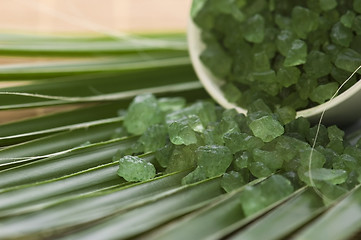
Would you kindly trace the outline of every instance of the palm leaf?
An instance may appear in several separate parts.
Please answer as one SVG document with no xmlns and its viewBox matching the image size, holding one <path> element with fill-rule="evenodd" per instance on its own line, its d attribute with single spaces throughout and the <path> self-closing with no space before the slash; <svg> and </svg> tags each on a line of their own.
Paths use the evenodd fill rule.
<svg viewBox="0 0 361 240">
<path fill-rule="evenodd" d="M 313 224 L 308 226 L 298 234 L 296 235 L 295 239 L 320 239 L 320 237 L 330 239 L 346 239 L 351 237 L 355 234 L 360 231 L 361 225 L 360 205 L 361 203 L 361 193 L 360 186 L 353 191 L 344 199 L 339 202 L 321 217 L 315 220 Z"/>
<path fill-rule="evenodd" d="M 102 104 L 98 106 L 89 107 L 75 110 L 68 111 L 22 120 L 4 124 L 0 126 L 1 135 L 0 136 L 0 140 L 1 146 L 23 142 L 27 140 L 32 139 L 53 133 L 74 129 L 83 127 L 87 127 L 100 124 L 106 122 L 116 120 L 112 118 L 117 117 L 117 113 L 118 107 L 120 107 L 128 102 L 117 102 L 110 104 Z M 111 120 L 106 120 L 110 118 Z"/>
<path fill-rule="evenodd" d="M 3 238 L 28 237 L 46 233 L 54 234 L 56 232 L 51 229 L 60 228 L 67 229 L 100 219 L 113 215 L 117 212 L 126 212 L 127 209 L 131 209 L 149 202 L 154 202 L 155 199 L 164 197 L 169 192 L 180 191 L 179 186 L 179 179 L 185 175 L 181 173 L 158 178 L 144 183 L 122 187 L 112 190 L 92 194 L 92 195 L 61 201 L 41 211 L 36 211 L 5 219 L 6 221 L 1 226 L 0 236 Z M 29 224 L 22 234 L 18 232 L 19 226 L 25 223 Z"/>
<path fill-rule="evenodd" d="M 71 37 L 39 36 L 0 34 L 0 54 L 7 55 L 34 56 L 34 55 L 55 57 L 60 56 L 69 56 L 73 57 L 86 56 L 102 56 L 117 55 L 131 53 L 145 53 L 164 52 L 168 54 L 172 51 L 178 52 L 183 52 L 187 51 L 187 46 L 184 35 L 179 34 L 147 35 L 126 35 L 122 38 L 100 37 L 79 37 L 77 38 Z"/>
<path fill-rule="evenodd" d="M 0 176 L 2 180 L 0 184 L 0 188 L 5 188 L 18 186 L 59 177 L 88 169 L 103 164 L 109 163 L 117 151 L 122 149 L 124 150 L 128 148 L 134 143 L 136 138 L 132 137 L 126 139 L 112 140 L 83 147 L 74 149 L 62 155 L 47 158 L 17 167 L 1 171 Z"/>
<path fill-rule="evenodd" d="M 95 143 L 109 140 L 121 123 L 121 118 L 115 118 L 108 121 L 104 121 L 104 120 L 97 125 L 89 125 L 83 128 L 78 128 L 74 130 L 54 134 L 16 145 L 0 150 L 0 166 L 22 163 L 56 155 L 62 154 L 79 146 L 85 143 Z"/>
<path fill-rule="evenodd" d="M 209 238 L 231 225 L 241 220 L 245 217 L 242 213 L 242 207 L 239 198 L 240 195 L 245 186 L 231 194 L 221 195 L 218 199 L 208 206 L 200 211 L 196 211 L 180 220 L 169 224 L 158 230 L 159 232 L 151 235 L 151 239 L 178 239 L 191 238 L 202 239 Z M 247 186 L 253 185 L 261 181 L 262 179 L 251 182 Z"/>
<path fill-rule="evenodd" d="M 127 183 L 116 174 L 117 163 L 112 162 L 112 158 L 119 149 L 127 150 L 136 142 L 137 137 L 114 138 L 114 133 L 123 123 L 118 111 L 126 108 L 131 98 L 140 93 L 151 92 L 161 96 L 181 96 L 191 101 L 208 98 L 198 82 L 188 58 L 184 34 L 168 34 L 129 36 L 119 40 L 107 37 L 64 37 L 0 34 L 0 54 L 19 56 L 45 56 L 55 58 L 53 63 L 27 64 L 13 64 L 0 67 L 0 79 L 5 80 L 26 80 L 24 85 L 0 89 L 0 109 L 30 108 L 82 103 L 92 103 L 73 110 L 8 123 L 0 125 L 0 223 L 0 239 L 39 239 L 43 238 L 82 239 L 218 239 L 222 238 L 239 239 L 280 239 L 293 237 L 297 239 L 346 239 L 352 237 L 360 228 L 360 187 L 355 189 L 328 205 L 311 188 L 303 188 L 247 217 L 242 212 L 242 205 L 239 199 L 246 185 L 228 194 L 222 190 L 219 177 L 181 187 L 181 179 L 189 172 L 162 173 L 162 167 L 156 166 L 161 173 L 154 179 L 139 183 Z M 141 157 L 156 164 L 153 152 Z M 256 185 L 265 179 L 259 179 L 246 186 Z M 60 56 L 74 57 L 70 60 L 56 59 Z"/>
<path fill-rule="evenodd" d="M 322 199 L 314 192 L 310 189 L 301 192 L 279 207 L 244 229 L 236 233 L 232 237 L 232 239 L 280 239 L 284 238 L 299 228 L 304 224 L 313 219 L 325 209 Z"/>
<path fill-rule="evenodd" d="M 89 239 L 90 237 L 99 238 L 118 238 L 122 239 L 132 237 L 151 229 L 178 216 L 185 214 L 194 210 L 204 205 L 212 199 L 222 194 L 219 179 L 211 179 L 197 184 L 184 187 L 173 191 L 165 192 L 163 197 L 154 200 L 150 203 L 141 205 L 134 209 L 106 220 L 96 226 L 74 234 L 70 237 L 80 239 Z M 122 228 L 122 232 L 118 230 Z"/>
<path fill-rule="evenodd" d="M 55 77 L 60 78 L 58 77 L 80 74 L 109 73 L 113 73 L 130 72 L 138 70 L 153 68 L 160 68 L 170 66 L 186 65 L 190 66 L 190 62 L 185 52 L 177 54 L 152 54 L 144 56 L 136 54 L 126 55 L 121 58 L 114 58 L 91 60 L 78 60 L 54 62 L 53 63 L 33 64 L 23 65 L 25 64 L 15 64 L 5 65 L 0 68 L 0 75 L 3 80 L 26 80 L 24 79 L 34 80 Z"/>
</svg>

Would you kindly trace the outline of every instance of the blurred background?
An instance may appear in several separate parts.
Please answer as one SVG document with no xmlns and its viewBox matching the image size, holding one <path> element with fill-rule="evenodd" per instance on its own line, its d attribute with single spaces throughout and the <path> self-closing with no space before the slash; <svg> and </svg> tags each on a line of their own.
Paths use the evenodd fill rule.
<svg viewBox="0 0 361 240">
<path fill-rule="evenodd" d="M 0 0 L 0 32 L 3 34 L 28 34 L 77 36 L 100 35 L 106 35 L 115 37 L 130 33 L 141 33 L 186 32 L 187 18 L 191 3 L 191 0 Z M 43 108 L 8 110 L 0 112 L 0 123 L 32 116 L 37 116 L 56 111 L 58 111 L 58 107 Z M 63 60 L 60 58 L 52 58 L 41 56 L 32 56 L 28 57 L 16 56 L 0 56 L 0 66 L 5 66 L 9 64 L 27 64 L 29 61 L 33 63 L 39 63 Z M 23 84 L 22 82 L 8 81 L 0 81 L 0 87 L 9 87 Z M 62 106 L 61 109 L 72 109 L 74 106 Z"/>
<path fill-rule="evenodd" d="M 108 33 L 115 32 L 142 32 L 147 31 L 151 32 L 168 31 L 184 31 L 186 27 L 186 22 L 191 0 L 0 0 L 0 29 L 3 30 L 20 32 L 63 33 L 72 33 L 74 34 L 94 32 Z"/>
</svg>

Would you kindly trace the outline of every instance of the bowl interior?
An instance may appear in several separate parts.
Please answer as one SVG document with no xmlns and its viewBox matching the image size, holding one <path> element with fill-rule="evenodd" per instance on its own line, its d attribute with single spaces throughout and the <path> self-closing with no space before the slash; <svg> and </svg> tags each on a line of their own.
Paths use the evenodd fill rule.
<svg viewBox="0 0 361 240">
<path fill-rule="evenodd" d="M 188 23 L 187 35 L 188 45 L 191 59 L 193 67 L 199 79 L 206 90 L 210 94 L 212 98 L 222 106 L 227 109 L 234 108 L 239 112 L 246 114 L 246 110 L 228 101 L 225 97 L 221 89 L 222 85 L 225 81 L 214 76 L 208 69 L 201 61 L 199 57 L 205 48 L 205 46 L 201 38 L 201 31 L 194 23 L 190 17 Z"/>
<path fill-rule="evenodd" d="M 358 110 L 358 107 L 361 102 L 361 81 L 358 81 L 355 85 L 330 101 L 320 105 L 297 112 L 297 117 L 305 117 L 314 122 L 318 121 L 322 113 L 326 110 L 323 122 L 331 124 L 347 124 L 353 122 L 361 117 L 361 111 Z M 225 108 L 234 108 L 240 113 L 246 114 L 248 111 L 228 101 L 225 97 L 221 89 L 222 85 L 225 81 L 214 76 L 201 61 L 199 56 L 206 47 L 201 38 L 201 31 L 189 16 L 188 22 L 187 35 L 188 47 L 193 67 L 199 79 L 206 90 L 216 102 Z"/>
</svg>

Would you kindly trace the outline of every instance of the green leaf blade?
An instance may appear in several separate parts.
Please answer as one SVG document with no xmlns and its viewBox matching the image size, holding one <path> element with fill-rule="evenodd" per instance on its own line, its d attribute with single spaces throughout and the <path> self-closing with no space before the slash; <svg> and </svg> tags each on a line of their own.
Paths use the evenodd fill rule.
<svg viewBox="0 0 361 240">
<path fill-rule="evenodd" d="M 99 144 L 95 144 L 90 146 L 75 150 L 64 155 L 45 159 L 6 170 L 0 172 L 0 177 L 2 180 L 0 183 L 0 188 L 7 188 L 51 179 L 74 173 L 103 164 L 110 163 L 112 158 L 119 149 L 125 149 L 130 147 L 136 140 L 136 138 L 130 138 L 128 139 L 115 140 Z"/>
<path fill-rule="evenodd" d="M 332 208 L 319 218 L 312 224 L 308 226 L 295 237 L 294 239 L 301 240 L 305 239 L 310 240 L 323 239 L 338 240 L 347 239 L 351 237 L 360 230 L 361 226 L 361 187 L 356 187 L 358 188 L 351 192 L 350 195 L 335 204 Z"/>
<path fill-rule="evenodd" d="M 32 161 L 48 157 L 48 155 L 56 155 L 64 153 L 87 142 L 94 143 L 109 140 L 119 126 L 121 126 L 120 118 L 118 121 L 82 128 L 60 133 L 55 134 L 40 138 L 27 142 L 0 150 L 0 167 L 10 165 Z"/>
<path fill-rule="evenodd" d="M 283 205 L 282 205 L 275 209 L 265 216 L 259 219 L 249 226 L 233 235 L 231 239 L 237 240 L 246 239 L 281 239 L 285 237 L 301 226 L 305 223 L 313 218 L 323 210 L 324 206 L 321 198 L 311 190 L 306 190 L 295 196 Z"/>
<path fill-rule="evenodd" d="M 156 199 L 163 198 L 168 191 L 172 192 L 179 188 L 181 179 L 188 173 L 183 172 L 160 177 L 146 182 L 134 184 L 106 192 L 96 193 L 92 196 L 84 197 L 79 197 L 68 201 L 60 202 L 41 211 L 37 211 L 9 218 L 3 221 L 0 227 L 0 238 L 10 238 L 35 236 L 40 236 L 44 234 L 51 235 L 60 233 L 54 229 L 62 229 L 64 230 L 71 229 L 75 226 L 80 226 L 98 219 L 109 217 L 117 213 L 119 214 L 140 205 L 155 201 Z M 19 227 L 23 228 L 21 232 L 18 231 Z"/>
<path fill-rule="evenodd" d="M 68 237 L 79 239 L 100 238 L 109 238 L 122 239 L 136 236 L 176 217 L 184 214 L 198 208 L 206 203 L 210 200 L 222 194 L 223 192 L 220 187 L 220 179 L 213 179 L 183 188 L 182 190 L 168 196 L 125 213 L 110 219 L 98 225 L 75 234 Z"/>
</svg>

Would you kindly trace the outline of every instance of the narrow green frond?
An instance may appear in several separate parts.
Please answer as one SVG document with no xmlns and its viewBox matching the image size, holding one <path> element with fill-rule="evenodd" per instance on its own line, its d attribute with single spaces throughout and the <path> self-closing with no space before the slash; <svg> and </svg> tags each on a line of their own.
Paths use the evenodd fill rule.
<svg viewBox="0 0 361 240">
<path fill-rule="evenodd" d="M 312 224 L 306 226 L 294 239 L 301 240 L 305 239 L 310 240 L 326 239 L 331 240 L 341 240 L 350 238 L 360 230 L 361 226 L 361 212 L 360 208 L 361 204 L 361 190 L 360 186 L 353 191 L 345 198 L 336 204 L 331 208 L 323 215 L 319 218 L 315 220 Z"/>
<path fill-rule="evenodd" d="M 8 35 L 2 34 L 0 37 L 0 54 L 5 55 L 38 56 L 48 56 L 52 57 L 61 56 L 67 56 L 71 57 L 78 56 L 88 56 L 117 55 L 129 53 L 165 52 L 178 51 L 187 51 L 187 44 L 183 35 L 182 39 L 179 34 L 174 36 L 170 35 L 155 35 L 147 37 L 146 35 L 141 36 L 125 34 L 122 38 L 98 37 L 89 38 L 83 37 L 67 37 L 45 36 Z"/>
<path fill-rule="evenodd" d="M 63 154 L 76 148 L 87 142 L 94 143 L 109 140 L 115 132 L 121 125 L 121 119 L 117 118 L 113 120 L 107 122 L 103 120 L 96 125 L 94 122 L 82 128 L 78 124 L 78 128 L 64 132 L 55 134 L 41 138 L 38 138 L 34 140 L 0 150 L 0 166 L 4 166 L 27 162 L 58 155 Z M 37 134 L 42 135 L 50 132 L 49 131 L 31 132 L 28 136 Z M 59 128 L 52 129 L 52 131 L 59 131 Z M 28 137 L 23 135 L 22 135 L 22 137 Z M 14 135 L 10 136 L 14 138 Z"/>
<path fill-rule="evenodd" d="M 3 32 L 5 33 L 0 33 L 0 41 L 6 43 L 12 43 L 17 42 L 17 43 L 38 42 L 83 42 L 106 41 L 111 41 L 116 42 L 122 39 L 122 38 L 116 38 L 112 36 L 87 34 L 83 33 L 79 35 L 71 34 L 73 35 L 55 34 L 48 35 L 42 34 L 36 34 L 14 33 L 7 33 Z M 186 35 L 182 32 L 165 32 L 163 33 L 124 33 L 124 38 L 129 40 L 133 39 L 137 39 L 150 40 L 155 39 L 171 41 L 186 41 Z"/>
<path fill-rule="evenodd" d="M 19 188 L 4 190 L 6 192 L 0 192 L 0 217 L 7 217 L 31 211 L 38 211 L 65 198 L 73 196 L 79 196 L 114 186 L 117 186 L 126 182 L 116 175 L 117 167 L 117 163 L 112 163 L 72 175 L 33 184 Z"/>
<path fill-rule="evenodd" d="M 130 98 L 141 92 L 150 91 L 156 92 L 165 92 L 161 90 L 167 87 L 164 86 L 186 83 L 198 83 L 198 89 L 202 88 L 198 82 L 192 67 L 188 64 L 182 65 L 172 66 L 163 66 L 153 67 L 146 69 L 139 69 L 136 71 L 117 73 L 110 73 L 84 74 L 75 76 L 58 78 L 48 81 L 44 81 L 21 86 L 0 89 L 0 101 L 2 102 L 1 109 L 6 109 L 55 105 L 80 101 L 99 101 L 103 99 L 107 96 L 108 100 L 123 98 Z M 98 95 L 105 95 L 103 98 Z"/>
<path fill-rule="evenodd" d="M 82 60 L 63 62 L 39 64 L 40 63 L 28 64 L 12 64 L 0 66 L 0 77 L 4 80 L 23 80 L 27 79 L 31 80 L 73 75 L 78 74 L 100 73 L 129 72 L 138 71 L 144 69 L 152 69 L 157 68 L 187 65 L 190 66 L 190 61 L 186 52 L 175 54 L 171 54 L 167 53 L 163 54 L 149 54 L 142 55 L 134 54 L 120 58 L 89 60 Z"/>
<path fill-rule="evenodd" d="M 104 119 L 117 117 L 117 112 L 118 110 L 126 107 L 127 101 L 123 102 L 117 102 L 109 104 L 103 104 L 96 106 L 89 107 L 58 113 L 27 119 L 20 121 L 4 124 L 0 126 L 0 138 L 4 138 L 0 141 L 0 145 L 3 146 L 22 142 L 56 132 L 70 130 L 79 127 L 90 127 L 90 122 L 97 123 L 104 123 Z"/>
<path fill-rule="evenodd" d="M 95 226 L 73 234 L 70 238 L 83 239 L 95 238 L 93 239 L 106 238 L 123 239 L 136 236 L 161 224 L 199 208 L 203 206 L 216 197 L 222 194 L 223 192 L 220 186 L 220 179 L 216 178 L 181 188 L 180 191 L 172 191 L 167 195 L 155 201 L 149 202 L 130 211 L 112 217 Z"/>
<path fill-rule="evenodd" d="M 183 192 L 188 193 L 187 189 L 179 188 L 181 178 L 187 173 L 177 173 L 158 178 L 141 183 L 137 183 L 106 192 L 95 193 L 91 196 L 80 197 L 70 200 L 61 202 L 41 211 L 30 213 L 7 219 L 3 221 L 0 227 L 0 238 L 39 236 L 45 233 L 52 234 L 54 228 L 67 230 L 86 223 L 90 223 L 98 219 L 103 219 L 111 216 L 115 214 L 125 212 L 126 209 L 136 209 L 137 206 L 148 204 L 146 203 L 154 204 L 155 200 L 163 198 L 170 194 L 180 192 L 179 196 Z M 213 196 L 219 194 L 217 191 L 211 191 L 209 195 Z M 213 181 L 212 187 L 219 187 L 219 180 L 218 185 Z M 194 192 L 201 187 L 196 188 L 191 188 L 190 192 Z M 20 226 L 25 226 L 20 233 L 18 230 Z"/>
<path fill-rule="evenodd" d="M 56 178 L 74 173 L 103 164 L 110 163 L 112 158 L 119 149 L 128 149 L 136 140 L 136 138 L 131 138 L 116 140 L 94 144 L 74 150 L 62 155 L 44 159 L 6 170 L 0 171 L 0 177 L 2 180 L 0 183 L 0 189 L 18 186 Z"/>
<path fill-rule="evenodd" d="M 292 198 L 284 204 L 275 209 L 268 214 L 253 223 L 242 230 L 233 235 L 231 239 L 265 239 L 272 240 L 281 239 L 285 237 L 302 226 L 304 224 L 312 219 L 325 209 L 322 199 L 311 189 L 302 192 Z"/>
<path fill-rule="evenodd" d="M 84 97 L 75 97 L 57 96 L 37 94 L 18 92 L 0 92 L 0 95 L 23 96 L 44 99 L 49 99 L 53 101 L 48 101 L 30 104 L 26 103 L 13 105 L 9 105 L 5 107 L 0 107 L 0 110 L 20 108 L 44 106 L 64 104 L 69 103 L 76 103 L 99 102 L 115 101 L 117 100 L 128 99 L 142 93 L 147 92 L 155 94 L 159 94 L 173 92 L 185 91 L 197 89 L 201 89 L 202 85 L 197 81 L 193 81 L 193 82 L 173 84 L 152 87 L 150 88 L 144 88 L 138 89 L 131 91 L 117 92 L 109 94 L 103 94 L 94 96 Z"/>
<path fill-rule="evenodd" d="M 159 232 L 149 236 L 149 239 L 200 239 L 207 239 L 214 234 L 244 218 L 244 215 L 242 211 L 241 203 L 239 197 L 245 187 L 254 185 L 265 179 L 259 179 L 248 184 L 233 192 L 234 193 L 226 194 L 221 196 L 209 206 L 194 212 L 177 221 L 165 225 Z"/>
</svg>

